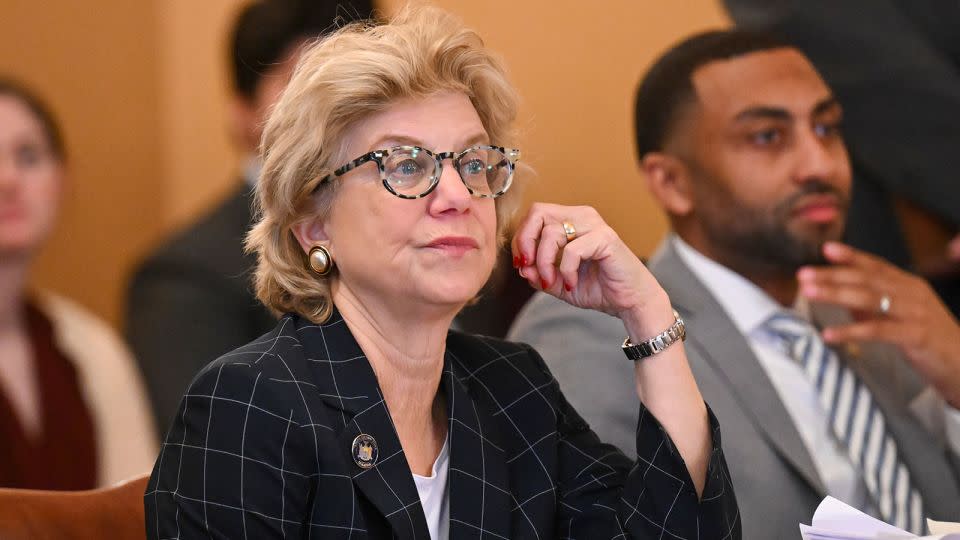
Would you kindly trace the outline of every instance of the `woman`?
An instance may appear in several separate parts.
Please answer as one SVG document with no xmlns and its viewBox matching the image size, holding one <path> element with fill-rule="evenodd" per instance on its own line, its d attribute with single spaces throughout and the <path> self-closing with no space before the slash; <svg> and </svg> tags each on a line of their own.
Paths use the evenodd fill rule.
<svg viewBox="0 0 960 540">
<path fill-rule="evenodd" d="M 637 381 L 648 412 L 638 428 L 640 463 L 634 468 L 615 448 L 601 443 L 564 399 L 538 354 L 527 346 L 449 331 L 451 320 L 487 281 L 518 194 L 510 189 L 519 152 L 509 148 L 518 100 L 500 65 L 473 32 L 439 9 L 404 10 L 388 25 L 346 27 L 307 50 L 266 126 L 262 146 L 265 167 L 257 190 L 260 218 L 247 240 L 260 259 L 255 282 L 260 300 L 284 315 L 274 331 L 210 364 L 191 385 L 158 460 L 145 497 L 149 536 L 398 538 L 599 538 L 628 537 L 739 538 L 736 505 L 719 445 L 719 432 L 695 385 L 679 343 L 637 365 Z M 537 204 L 520 225 L 511 245 L 517 270 L 534 285 L 579 305 L 621 316 L 632 340 L 640 341 L 678 325 L 664 291 L 594 210 Z"/>
<path fill-rule="evenodd" d="M 54 226 L 63 189 L 66 159 L 64 145 L 54 118 L 29 91 L 12 82 L 0 79 L 0 442 L 0 486 L 41 489 L 86 489 L 107 485 L 147 471 L 157 449 L 138 374 L 128 351 L 106 324 L 70 301 L 51 294 L 29 294 L 25 291 L 30 265 Z"/>
</svg>

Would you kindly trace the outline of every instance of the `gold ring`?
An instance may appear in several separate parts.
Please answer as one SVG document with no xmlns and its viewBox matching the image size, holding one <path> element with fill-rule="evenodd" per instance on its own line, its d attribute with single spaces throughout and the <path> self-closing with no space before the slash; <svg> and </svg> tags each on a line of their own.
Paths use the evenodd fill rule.
<svg viewBox="0 0 960 540">
<path fill-rule="evenodd" d="M 573 241 L 577 236 L 577 232 L 575 228 L 571 223 L 564 221 L 562 225 L 565 236 L 568 243 Z"/>
</svg>

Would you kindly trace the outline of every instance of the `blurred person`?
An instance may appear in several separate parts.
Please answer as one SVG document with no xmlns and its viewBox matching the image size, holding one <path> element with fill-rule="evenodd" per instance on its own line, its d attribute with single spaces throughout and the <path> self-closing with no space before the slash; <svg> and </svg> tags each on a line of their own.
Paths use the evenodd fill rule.
<svg viewBox="0 0 960 540">
<path fill-rule="evenodd" d="M 659 57 L 639 84 L 635 110 L 638 155 L 653 197 L 667 213 L 672 230 L 648 264 L 693 333 L 686 348 L 698 385 L 724 425 L 724 447 L 740 505 L 746 539 L 796 538 L 798 522 L 807 522 L 827 493 L 904 528 L 920 532 L 926 516 L 954 521 L 960 516 L 960 453 L 960 326 L 926 282 L 874 257 L 838 242 L 843 232 L 851 187 L 851 169 L 841 132 L 843 108 L 802 52 L 772 36 L 735 30 L 710 32 L 689 37 Z M 508 337 L 538 347 L 568 398 L 602 438 L 626 448 L 637 409 L 624 401 L 632 396 L 629 365 L 615 363 L 617 355 L 605 346 L 621 332 L 619 321 L 601 313 L 578 310 L 548 295 L 537 294 L 519 315 Z"/>
<path fill-rule="evenodd" d="M 515 171 L 521 152 L 512 148 L 518 100 L 499 60 L 456 18 L 436 8 L 403 9 L 390 24 L 347 26 L 306 51 L 265 126 L 263 174 L 256 188 L 259 220 L 248 237 L 248 248 L 257 255 L 256 287 L 260 300 L 283 316 L 273 331 L 213 361 L 187 389 L 144 496 L 149 538 L 211 536 L 440 539 L 485 536 L 500 538 L 740 538 L 736 502 L 723 459 L 718 425 L 701 398 L 686 361 L 682 328 L 664 291 L 608 225 L 590 208 L 535 204 L 514 235 L 510 251 L 525 280 L 570 303 L 616 315 L 637 344 L 670 331 L 672 345 L 636 364 L 636 390 L 630 401 L 645 420 L 633 427 L 641 462 L 633 463 L 613 447 L 602 443 L 566 401 L 539 355 L 530 347 L 449 330 L 455 316 L 489 278 L 517 197 Z M 623 338 L 608 343 L 615 351 Z"/>
<path fill-rule="evenodd" d="M 130 283 L 127 304 L 127 337 L 139 361 L 151 398 L 154 417 L 161 437 L 166 432 L 180 398 L 193 376 L 210 360 L 272 329 L 277 319 L 257 301 L 248 283 L 256 260 L 243 252 L 243 239 L 251 224 L 252 190 L 261 169 L 256 153 L 265 116 L 288 80 L 302 45 L 335 27 L 335 17 L 366 18 L 373 9 L 369 1 L 255 0 L 242 8 L 234 24 L 228 50 L 233 86 L 230 106 L 231 138 L 245 158 L 238 184 L 216 207 L 170 238 L 140 265 Z"/>
<path fill-rule="evenodd" d="M 858 0 L 839 2 L 827 0 L 725 0 L 724 4 L 738 25 L 776 33 L 805 52 L 832 88 L 845 111 L 845 139 L 850 150 L 855 179 L 846 235 L 849 243 L 927 277 L 956 316 L 960 316 L 960 204 L 960 185 L 955 178 L 960 167 L 960 128 L 955 120 L 960 112 L 960 3 L 931 0 Z"/>
<path fill-rule="evenodd" d="M 52 231 L 58 214 L 67 173 L 66 150 L 55 118 L 33 93 L 11 80 L 0 78 L 0 361 L 0 486 L 33 489 L 78 490 L 107 485 L 148 471 L 156 455 L 157 445 L 144 391 L 133 358 L 115 333 L 102 321 L 73 302 L 52 293 L 26 290 L 30 266 Z"/>
</svg>

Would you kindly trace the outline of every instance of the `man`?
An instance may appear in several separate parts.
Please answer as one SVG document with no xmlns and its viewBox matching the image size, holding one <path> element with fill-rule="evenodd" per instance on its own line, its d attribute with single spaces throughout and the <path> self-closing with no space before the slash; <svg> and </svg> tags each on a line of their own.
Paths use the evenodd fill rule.
<svg viewBox="0 0 960 540">
<path fill-rule="evenodd" d="M 726 6 L 739 26 L 774 32 L 803 50 L 826 80 L 844 107 L 846 119 L 845 140 L 853 154 L 856 179 L 846 233 L 850 243 L 928 276 L 936 290 L 956 314 L 960 314 L 960 194 L 956 176 L 960 163 L 960 128 L 955 120 L 960 114 L 960 3 L 935 0 L 724 0 Z"/>
<path fill-rule="evenodd" d="M 960 439 L 947 443 L 943 438 L 960 433 L 956 411 L 944 404 L 960 405 L 960 327 L 927 284 L 885 262 L 836 242 L 842 235 L 851 184 L 850 162 L 839 130 L 842 112 L 833 94 L 802 53 L 768 36 L 739 31 L 718 31 L 695 36 L 674 47 L 657 61 L 639 86 L 636 109 L 638 151 L 650 190 L 669 216 L 673 231 L 648 264 L 688 326 L 687 350 L 699 387 L 723 426 L 724 447 L 740 503 L 745 539 L 797 538 L 799 522 L 808 522 L 823 495 L 830 494 L 905 528 L 921 531 L 924 516 L 955 520 L 960 516 L 960 490 L 956 466 Z M 539 292 L 517 319 L 509 338 L 530 343 L 540 350 L 570 401 L 602 437 L 629 452 L 638 410 L 630 404 L 632 367 L 618 350 L 625 330 L 614 318 L 575 309 Z"/>
<path fill-rule="evenodd" d="M 266 114 L 283 89 L 295 65 L 300 46 L 333 27 L 337 15 L 348 19 L 368 17 L 373 7 L 367 1 L 337 2 L 258 0 L 244 7 L 236 20 L 229 49 L 233 79 L 233 96 L 231 102 L 231 137 L 246 157 L 241 180 L 236 188 L 219 206 L 168 240 L 138 268 L 130 286 L 127 310 L 127 335 L 144 374 L 161 438 L 164 434 L 184 392 L 194 375 L 207 363 L 227 351 L 252 340 L 274 327 L 275 319 L 254 297 L 250 283 L 254 259 L 243 251 L 243 240 L 251 222 L 252 189 L 260 172 L 256 152 Z"/>
</svg>

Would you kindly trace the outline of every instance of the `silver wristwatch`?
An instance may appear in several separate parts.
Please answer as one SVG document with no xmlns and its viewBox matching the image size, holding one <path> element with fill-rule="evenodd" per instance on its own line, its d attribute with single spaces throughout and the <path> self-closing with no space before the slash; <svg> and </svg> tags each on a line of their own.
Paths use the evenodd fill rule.
<svg viewBox="0 0 960 540">
<path fill-rule="evenodd" d="M 674 310 L 675 322 L 667 329 L 654 337 L 636 344 L 631 342 L 629 336 L 623 341 L 622 348 L 627 358 L 633 361 L 640 360 L 654 355 L 664 350 L 678 341 L 684 341 L 686 337 L 686 332 L 685 323 L 676 310 Z"/>
</svg>

